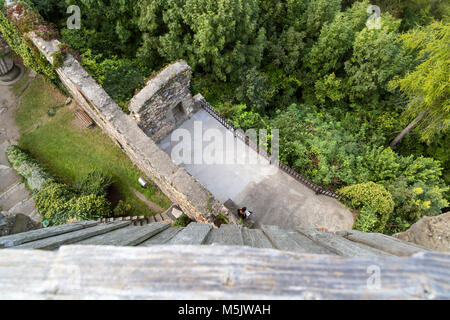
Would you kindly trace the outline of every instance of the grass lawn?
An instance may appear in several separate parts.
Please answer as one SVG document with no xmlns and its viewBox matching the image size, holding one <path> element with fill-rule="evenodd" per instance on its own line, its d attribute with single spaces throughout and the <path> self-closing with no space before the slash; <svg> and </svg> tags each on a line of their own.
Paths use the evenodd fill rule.
<svg viewBox="0 0 450 320">
<path fill-rule="evenodd" d="M 38 76 L 22 94 L 15 118 L 21 134 L 19 145 L 34 157 L 53 175 L 66 184 L 72 185 L 82 176 L 93 170 L 101 171 L 112 176 L 114 181 L 110 194 L 110 199 L 114 205 L 119 200 L 125 200 L 132 205 L 132 215 L 142 215 L 146 216 L 158 213 L 153 211 L 135 195 L 133 189 L 138 190 L 149 200 L 164 209 L 170 207 L 170 201 L 153 183 L 146 189 L 142 189 L 138 182 L 138 178 L 145 175 L 136 167 L 122 150 L 114 144 L 108 136 L 102 133 L 101 129 L 97 127 L 93 129 L 80 129 L 74 124 L 75 116 L 73 110 L 63 104 L 67 99 L 58 90 Z M 49 116 L 47 112 L 50 108 L 60 106 L 53 117 Z M 14 92 L 20 92 L 20 86 L 25 86 L 25 81 L 13 88 Z"/>
</svg>

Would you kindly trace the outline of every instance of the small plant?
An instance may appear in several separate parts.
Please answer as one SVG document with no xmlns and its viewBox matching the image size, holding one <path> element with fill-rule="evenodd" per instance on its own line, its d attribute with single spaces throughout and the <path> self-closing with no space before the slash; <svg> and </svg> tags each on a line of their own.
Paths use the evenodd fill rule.
<svg viewBox="0 0 450 320">
<path fill-rule="evenodd" d="M 48 116 L 52 117 L 56 115 L 56 111 L 57 111 L 56 107 L 54 107 L 50 108 L 47 112 Z"/>
<path fill-rule="evenodd" d="M 60 50 L 55 52 L 51 54 L 51 56 L 53 60 L 53 65 L 56 69 L 61 68 L 66 58 L 67 52 L 60 49 Z"/>
<path fill-rule="evenodd" d="M 223 224 L 228 224 L 230 223 L 228 218 L 221 214 L 218 214 L 215 219 L 214 224 L 218 227 L 219 227 Z"/>
<path fill-rule="evenodd" d="M 85 195 L 94 194 L 100 196 L 107 196 L 108 188 L 112 185 L 113 181 L 111 176 L 107 175 L 102 172 L 97 171 L 90 172 L 79 180 L 76 185 L 75 188 L 79 193 Z"/>
<path fill-rule="evenodd" d="M 190 224 L 193 220 L 189 218 L 186 214 L 182 214 L 181 216 L 177 218 L 175 222 L 174 221 L 173 226 L 184 227 L 185 227 Z"/>
<path fill-rule="evenodd" d="M 118 217 L 129 216 L 131 212 L 132 208 L 132 207 L 129 203 L 125 202 L 122 200 L 120 200 L 117 205 L 114 209 L 113 212 L 115 217 Z"/>
</svg>

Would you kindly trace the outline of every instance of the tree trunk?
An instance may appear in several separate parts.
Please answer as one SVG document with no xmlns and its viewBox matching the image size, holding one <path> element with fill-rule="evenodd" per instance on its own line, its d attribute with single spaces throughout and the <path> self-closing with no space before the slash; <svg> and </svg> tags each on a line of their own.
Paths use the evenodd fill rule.
<svg viewBox="0 0 450 320">
<path fill-rule="evenodd" d="M 402 130 L 398 136 L 390 143 L 390 147 L 392 148 L 396 146 L 404 137 L 406 135 L 413 129 L 415 125 L 421 121 L 424 116 L 425 116 L 426 112 L 423 112 L 417 116 L 406 128 Z"/>
</svg>

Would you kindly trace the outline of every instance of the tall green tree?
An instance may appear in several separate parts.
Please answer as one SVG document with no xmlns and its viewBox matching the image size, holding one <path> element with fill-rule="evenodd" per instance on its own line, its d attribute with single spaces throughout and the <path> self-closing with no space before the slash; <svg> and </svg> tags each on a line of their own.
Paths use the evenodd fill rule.
<svg viewBox="0 0 450 320">
<path fill-rule="evenodd" d="M 224 81 L 231 78 L 238 78 L 243 68 L 260 67 L 265 41 L 265 29 L 258 26 L 259 9 L 257 0 L 146 0 L 139 3 L 140 12 L 139 21 L 140 30 L 144 33 L 143 42 L 137 56 L 151 63 L 158 55 L 168 62 L 179 59 L 185 59 L 196 70 L 212 74 L 218 79 Z"/>
<path fill-rule="evenodd" d="M 420 63 L 415 69 L 402 78 L 394 81 L 393 85 L 399 86 L 409 101 L 404 117 L 413 119 L 410 123 L 391 143 L 392 148 L 407 134 L 414 128 L 418 130 L 422 141 L 430 142 L 438 133 L 445 133 L 448 129 L 450 122 L 450 68 L 449 64 L 450 58 L 450 23 L 436 22 L 428 26 L 415 29 L 401 37 L 404 45 L 407 49 L 417 52 L 417 58 Z"/>
</svg>

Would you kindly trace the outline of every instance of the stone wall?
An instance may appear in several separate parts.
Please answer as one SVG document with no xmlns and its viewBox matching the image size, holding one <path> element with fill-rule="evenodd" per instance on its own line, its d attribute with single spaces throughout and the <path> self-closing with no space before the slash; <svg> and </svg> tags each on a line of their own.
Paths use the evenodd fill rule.
<svg viewBox="0 0 450 320">
<path fill-rule="evenodd" d="M 157 184 L 160 189 L 190 217 L 198 221 L 213 224 L 214 216 L 220 213 L 227 214 L 227 209 L 203 186 L 193 177 L 183 169 L 174 164 L 168 154 L 159 148 L 155 141 L 143 132 L 133 117 L 125 114 L 121 109 L 95 80 L 90 76 L 73 56 L 68 54 L 61 68 L 56 70 L 61 80 L 77 102 L 114 142 L 116 142 L 129 157 L 147 176 Z M 180 75 L 169 80 L 170 86 L 160 85 L 161 90 L 155 90 L 159 93 L 154 99 L 147 103 L 140 109 L 143 114 L 148 114 L 146 106 L 156 106 L 162 109 L 169 110 L 174 103 L 181 101 L 187 110 L 193 110 L 189 100 L 193 98 L 186 91 L 186 83 L 189 79 L 188 75 Z M 58 50 L 59 41 L 55 40 L 49 42 L 37 37 L 34 33 L 30 33 L 30 38 L 36 46 L 52 64 L 53 59 L 50 55 Z M 165 107 L 161 101 L 153 102 L 171 93 L 174 89 L 178 93 L 175 99 L 169 99 L 169 106 Z M 169 66 L 166 70 L 178 69 L 182 73 L 190 70 L 185 62 L 178 62 L 173 67 Z M 160 81 L 168 73 L 164 71 L 155 80 Z M 181 79 L 184 84 L 176 84 L 177 79 Z M 158 132 L 169 129 L 162 126 Z M 135 108 L 135 112 L 140 110 Z"/>
<path fill-rule="evenodd" d="M 179 61 L 170 65 L 157 74 L 154 78 L 150 80 L 144 88 L 130 101 L 129 110 L 141 129 L 156 142 L 165 137 L 182 123 L 188 119 L 197 109 L 190 91 L 191 69 L 187 63 L 183 61 Z"/>
</svg>

